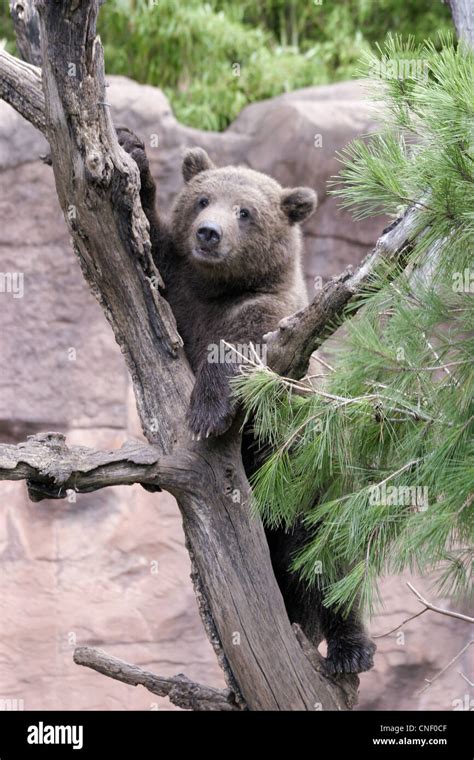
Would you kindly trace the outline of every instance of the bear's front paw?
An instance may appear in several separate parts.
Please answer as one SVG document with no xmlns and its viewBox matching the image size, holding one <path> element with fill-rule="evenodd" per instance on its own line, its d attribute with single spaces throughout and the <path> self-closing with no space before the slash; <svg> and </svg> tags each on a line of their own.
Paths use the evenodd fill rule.
<svg viewBox="0 0 474 760">
<path fill-rule="evenodd" d="M 207 395 L 196 393 L 192 393 L 190 406 L 187 416 L 189 426 L 194 440 L 199 440 L 210 437 L 216 437 L 221 435 L 227 431 L 232 424 L 233 416 L 233 408 L 228 398 L 213 398 Z"/>
<path fill-rule="evenodd" d="M 145 146 L 142 140 L 132 131 L 126 127 L 118 127 L 116 131 L 119 144 L 133 159 L 137 165 L 140 172 L 142 191 L 146 191 L 150 192 L 154 186 L 154 182 L 151 175 L 148 159 L 145 150 Z"/>
<path fill-rule="evenodd" d="M 339 674 L 351 674 L 363 672 L 370 670 L 374 664 L 373 656 L 376 650 L 376 646 L 367 636 L 361 635 L 359 636 L 333 639 L 328 644 L 327 655 L 325 665 L 327 672 L 332 675 Z"/>
<path fill-rule="evenodd" d="M 118 127 L 116 130 L 118 141 L 120 145 L 136 162 L 140 170 L 144 169 L 148 170 L 148 160 L 145 151 L 145 147 L 143 141 L 132 131 L 126 127 Z"/>
</svg>

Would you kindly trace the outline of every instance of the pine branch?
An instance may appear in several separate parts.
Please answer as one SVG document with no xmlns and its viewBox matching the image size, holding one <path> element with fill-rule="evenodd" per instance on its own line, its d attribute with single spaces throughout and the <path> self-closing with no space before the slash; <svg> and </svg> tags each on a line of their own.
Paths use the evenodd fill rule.
<svg viewBox="0 0 474 760">
<path fill-rule="evenodd" d="M 275 452 L 254 477 L 254 505 L 268 524 L 290 526 L 303 517 L 314 533 L 292 565 L 306 583 L 323 583 L 326 603 L 347 610 L 358 600 L 371 610 L 379 576 L 409 568 L 422 573 L 441 568 L 440 587 L 461 593 L 469 589 L 472 570 L 472 523 L 466 506 L 472 501 L 472 399 L 474 391 L 473 354 L 472 265 L 474 184 L 472 75 L 474 60 L 473 51 L 448 39 L 440 52 L 430 42 L 418 46 L 393 38 L 368 63 L 388 65 L 412 56 L 428 62 L 427 76 L 410 82 L 389 75 L 382 83 L 385 116 L 381 133 L 361 139 L 344 152 L 341 195 L 347 206 L 362 207 L 362 217 L 377 212 L 399 214 L 400 200 L 420 198 L 382 237 L 360 268 L 333 279 L 307 309 L 285 320 L 267 337 L 269 368 L 255 366 L 236 381 L 236 392 L 254 422 L 255 434 Z M 344 330 L 336 340 L 324 344 L 325 355 L 332 356 L 329 373 L 315 385 L 301 378 L 311 354 L 344 320 Z M 316 567 L 324 567 L 324 578 L 317 577 Z"/>
</svg>

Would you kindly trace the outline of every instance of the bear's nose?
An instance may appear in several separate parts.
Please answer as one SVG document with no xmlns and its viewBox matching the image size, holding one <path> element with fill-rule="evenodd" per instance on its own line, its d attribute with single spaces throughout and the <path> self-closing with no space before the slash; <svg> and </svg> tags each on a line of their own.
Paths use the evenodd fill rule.
<svg viewBox="0 0 474 760">
<path fill-rule="evenodd" d="M 199 241 L 209 247 L 214 247 L 219 243 L 222 237 L 222 228 L 216 223 L 210 221 L 201 225 L 198 229 L 196 235 Z"/>
</svg>

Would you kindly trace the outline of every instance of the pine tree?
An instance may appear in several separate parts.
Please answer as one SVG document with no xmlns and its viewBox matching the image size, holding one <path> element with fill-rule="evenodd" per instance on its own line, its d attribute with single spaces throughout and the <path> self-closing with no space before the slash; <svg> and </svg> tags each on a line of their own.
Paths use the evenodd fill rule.
<svg viewBox="0 0 474 760">
<path fill-rule="evenodd" d="M 323 585 L 327 603 L 347 611 L 357 598 L 371 612 L 378 597 L 377 582 L 386 573 L 407 569 L 424 574 L 436 570 L 438 588 L 447 594 L 466 594 L 471 588 L 474 549 L 473 340 L 474 244 L 474 54 L 469 48 L 446 37 L 439 52 L 430 41 L 420 45 L 394 37 L 364 60 L 365 72 L 376 78 L 375 97 L 378 104 L 380 131 L 353 142 L 340 156 L 343 167 L 331 188 L 358 217 L 388 213 L 397 218 L 416 203 L 419 210 L 417 234 L 397 275 L 380 267 L 363 294 L 364 307 L 351 317 L 349 305 L 342 334 L 324 346 L 324 377 L 308 377 L 298 382 L 279 376 L 263 365 L 246 366 L 234 386 L 261 443 L 270 444 L 272 453 L 253 478 L 253 506 L 267 525 L 290 527 L 301 518 L 313 532 L 311 542 L 295 557 L 294 568 L 305 582 Z"/>
</svg>

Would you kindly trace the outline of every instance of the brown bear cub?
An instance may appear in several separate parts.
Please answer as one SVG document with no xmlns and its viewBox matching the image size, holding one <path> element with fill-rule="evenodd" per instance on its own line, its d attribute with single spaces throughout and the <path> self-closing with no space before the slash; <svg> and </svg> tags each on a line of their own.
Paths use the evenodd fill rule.
<svg viewBox="0 0 474 760">
<path fill-rule="evenodd" d="M 188 150 L 184 157 L 182 169 L 185 185 L 176 198 L 168 222 L 157 214 L 155 203 L 156 190 L 142 142 L 129 129 L 118 129 L 119 144 L 135 159 L 140 171 L 142 205 L 149 222 L 154 257 L 165 284 L 165 295 L 173 310 L 186 352 L 196 376 L 188 417 L 191 433 L 197 438 L 222 435 L 233 422 L 234 410 L 230 394 L 229 378 L 237 371 L 238 362 L 225 360 L 220 352 L 221 341 L 241 347 L 253 345 L 257 351 L 263 348 L 263 336 L 276 328 L 280 320 L 305 306 L 307 302 L 301 266 L 301 233 L 298 225 L 313 213 L 317 204 L 316 192 L 304 187 L 284 189 L 272 178 L 247 168 L 215 167 L 206 152 L 199 148 Z M 279 531 L 267 531 L 274 569 L 292 622 L 299 622 L 310 639 L 316 642 L 324 636 L 328 643 L 327 665 L 331 673 L 361 672 L 373 666 L 374 645 L 367 637 L 356 611 L 346 618 L 323 606 L 318 588 L 308 590 L 300 585 L 296 576 L 288 572 L 292 552 L 308 538 L 300 525 L 290 536 Z M 247 456 L 246 472 L 252 468 Z"/>
</svg>

